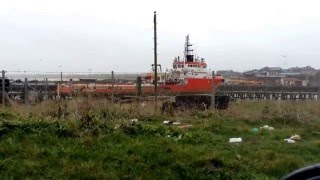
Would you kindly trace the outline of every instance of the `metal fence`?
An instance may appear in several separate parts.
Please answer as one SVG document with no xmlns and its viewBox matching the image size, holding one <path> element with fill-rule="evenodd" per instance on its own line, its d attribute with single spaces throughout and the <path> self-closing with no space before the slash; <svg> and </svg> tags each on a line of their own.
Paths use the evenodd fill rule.
<svg viewBox="0 0 320 180">
<path fill-rule="evenodd" d="M 44 100 L 53 99 L 69 98 L 77 93 L 82 95 L 89 94 L 108 97 L 112 103 L 117 97 L 128 98 L 151 96 L 155 96 L 154 87 L 151 83 L 147 84 L 143 82 L 142 73 L 110 72 L 41 72 L 19 71 L 6 71 L 2 70 L 1 95 L 1 103 L 4 105 L 13 101 L 27 104 L 40 102 Z M 279 99 L 283 100 L 290 99 L 320 99 L 320 89 L 317 87 L 295 87 L 273 86 L 256 86 L 234 85 L 224 85 L 218 88 L 218 94 L 227 95 L 235 99 L 270 99 L 268 100 Z M 67 91 L 69 86 L 73 86 L 72 92 Z M 167 94 L 162 94 L 158 91 L 158 95 L 169 95 Z"/>
<path fill-rule="evenodd" d="M 141 84 L 141 77 L 142 73 L 110 72 L 109 73 L 103 72 L 42 72 L 20 71 L 6 71 L 2 70 L 2 79 L 11 82 L 2 89 L 1 87 L 1 101 L 3 105 L 11 101 L 15 101 L 27 104 L 50 99 L 59 99 L 62 97 L 68 98 L 66 94 L 60 94 L 59 88 L 81 83 L 85 87 L 84 92 L 91 92 L 91 94 L 95 94 L 95 92 L 99 92 L 101 94 L 105 94 L 110 95 L 112 101 L 114 96 L 112 95 L 121 94 L 120 90 L 125 91 L 118 86 L 126 84 L 131 87 L 131 91 L 135 91 L 134 95 L 141 94 L 141 88 L 133 86 L 137 83 L 137 79 L 140 80 L 140 86 Z M 107 89 L 104 91 L 98 88 L 103 86 L 103 84 L 107 84 L 111 86 L 111 91 Z"/>
</svg>

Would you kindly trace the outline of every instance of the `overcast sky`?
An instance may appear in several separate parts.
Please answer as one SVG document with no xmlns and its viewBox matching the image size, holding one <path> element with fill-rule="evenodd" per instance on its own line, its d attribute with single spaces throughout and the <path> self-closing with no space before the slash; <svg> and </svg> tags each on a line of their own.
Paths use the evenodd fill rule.
<svg viewBox="0 0 320 180">
<path fill-rule="evenodd" d="M 113 70 L 117 72 L 142 72 L 149 71 L 153 60 L 153 12 L 157 10 L 158 20 L 158 61 L 165 68 L 171 68 L 172 59 L 176 56 L 182 56 L 185 37 L 188 33 L 197 51 L 197 55 L 206 59 L 209 67 L 214 70 L 226 70 L 230 69 L 241 71 L 269 66 L 279 66 L 283 68 L 309 65 L 320 69 L 320 0 L 206 0 L 195 0 L 191 1 L 183 0 L 113 0 L 0 0 L 0 69 L 11 71 L 19 70 L 38 71 L 63 71 L 86 72 L 90 69 L 96 72 L 109 72 Z"/>
</svg>

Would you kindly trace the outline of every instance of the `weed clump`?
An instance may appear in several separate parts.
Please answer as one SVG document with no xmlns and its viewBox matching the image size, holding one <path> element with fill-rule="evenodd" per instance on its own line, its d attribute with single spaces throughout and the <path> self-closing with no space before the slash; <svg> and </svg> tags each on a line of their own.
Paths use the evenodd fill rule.
<svg viewBox="0 0 320 180">
<path fill-rule="evenodd" d="M 85 99 L 77 105 L 76 116 L 77 114 L 77 119 L 79 122 L 79 128 L 83 130 L 90 133 L 91 134 L 97 135 L 99 128 L 98 130 L 96 118 L 94 111 L 94 108 L 92 104 L 87 100 L 89 99 Z"/>
<path fill-rule="evenodd" d="M 50 116 L 49 117 L 61 119 L 67 117 L 70 113 L 68 111 L 68 107 L 66 102 L 62 101 L 53 101 L 53 103 L 48 105 L 48 110 L 42 113 L 42 116 L 46 117 Z"/>
</svg>

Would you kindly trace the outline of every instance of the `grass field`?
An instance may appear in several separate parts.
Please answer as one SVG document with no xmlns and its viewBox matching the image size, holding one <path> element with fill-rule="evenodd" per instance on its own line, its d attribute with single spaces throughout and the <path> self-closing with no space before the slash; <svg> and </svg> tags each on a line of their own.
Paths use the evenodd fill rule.
<svg viewBox="0 0 320 180">
<path fill-rule="evenodd" d="M 139 103 L 121 105 L 117 104 L 111 105 L 102 100 L 85 100 L 81 99 L 64 102 L 45 102 L 39 105 L 26 107 L 19 105 L 0 110 L 0 179 L 27 177 L 33 179 L 43 178 L 64 179 L 278 179 L 296 169 L 309 165 L 320 162 L 320 102 L 312 101 L 269 101 L 233 102 L 228 110 L 220 111 L 202 111 L 190 110 L 182 112 L 176 112 L 173 116 L 154 112 L 153 105 L 147 103 L 143 106 Z M 283 141 L 294 134 L 298 134 L 303 138 L 292 145 Z M 164 125 L 163 120 L 172 120 L 181 122 L 182 128 L 177 125 Z M 264 125 L 275 127 L 273 131 L 264 130 L 252 131 L 253 128 L 258 128 Z M 241 137 L 244 142 L 236 144 L 228 143 L 231 137 Z M 132 118 L 137 118 L 139 122 L 131 122 Z"/>
</svg>

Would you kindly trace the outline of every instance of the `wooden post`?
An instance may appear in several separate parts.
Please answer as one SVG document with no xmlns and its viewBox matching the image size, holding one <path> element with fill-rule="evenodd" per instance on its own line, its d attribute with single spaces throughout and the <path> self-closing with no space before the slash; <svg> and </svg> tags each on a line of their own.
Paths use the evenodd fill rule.
<svg viewBox="0 0 320 180">
<path fill-rule="evenodd" d="M 320 98 L 320 87 L 318 85 L 318 94 L 317 99 L 319 102 Z"/>
<path fill-rule="evenodd" d="M 57 87 L 57 97 L 54 99 L 60 100 L 60 84 L 58 82 Z"/>
<path fill-rule="evenodd" d="M 6 94 L 5 89 L 5 72 L 6 71 L 2 70 L 2 104 L 4 108 L 5 106 L 5 98 Z"/>
<path fill-rule="evenodd" d="M 48 80 L 49 79 L 45 78 L 45 96 L 44 100 L 48 100 Z"/>
<path fill-rule="evenodd" d="M 142 89 L 141 84 L 142 86 L 142 81 L 141 76 L 138 76 L 137 79 L 137 84 L 136 82 L 137 88 L 136 86 L 137 90 L 137 95 L 139 98 L 142 94 Z"/>
<path fill-rule="evenodd" d="M 34 86 L 34 90 L 35 102 L 38 103 L 38 93 L 37 86 L 37 82 L 36 77 L 34 83 L 35 83 Z"/>
<path fill-rule="evenodd" d="M 215 74 L 213 70 L 212 73 L 212 84 L 211 99 L 211 108 L 214 109 L 215 109 L 215 99 L 216 91 L 215 84 L 214 79 L 215 81 Z"/>
<path fill-rule="evenodd" d="M 25 78 L 24 87 L 24 96 L 25 100 L 24 98 L 25 102 L 25 105 L 28 105 L 28 100 L 29 102 L 28 95 L 28 82 L 27 78 Z"/>
<path fill-rule="evenodd" d="M 112 89 L 111 99 L 111 103 L 114 103 L 114 86 L 115 82 L 114 79 L 115 81 L 114 75 L 114 71 L 111 71 L 111 75 Z"/>
<path fill-rule="evenodd" d="M 157 60 L 157 26 L 156 11 L 154 13 L 154 69 L 155 67 L 154 72 L 154 88 L 155 104 L 155 109 L 157 109 L 157 88 L 158 82 L 157 69 L 158 65 Z"/>
</svg>

